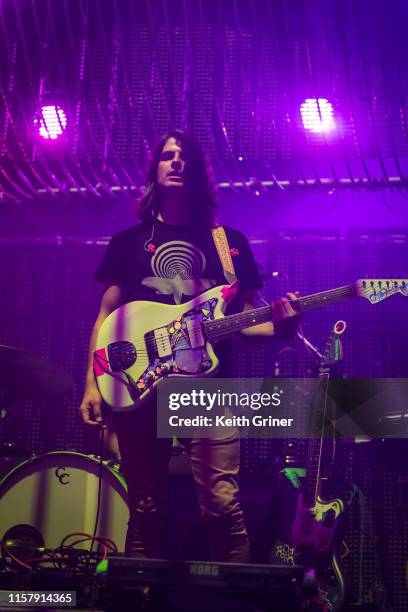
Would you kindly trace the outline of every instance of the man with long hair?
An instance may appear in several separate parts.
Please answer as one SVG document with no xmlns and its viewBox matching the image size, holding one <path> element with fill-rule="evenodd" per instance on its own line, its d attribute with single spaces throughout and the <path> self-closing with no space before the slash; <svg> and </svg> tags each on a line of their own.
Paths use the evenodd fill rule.
<svg viewBox="0 0 408 612">
<path fill-rule="evenodd" d="M 116 308 L 131 301 L 146 300 L 178 305 L 214 286 L 227 284 L 211 230 L 215 227 L 216 201 L 207 163 L 199 143 L 191 134 L 176 130 L 166 135 L 157 146 L 148 173 L 144 194 L 138 203 L 138 214 L 142 222 L 113 236 L 96 274 L 97 280 L 105 284 L 100 309 L 92 332 L 85 392 L 80 408 L 84 422 L 91 426 L 102 426 L 101 398 L 93 374 L 93 355 L 99 330 L 106 317 Z M 167 476 L 172 440 L 156 438 L 156 398 L 152 397 L 135 411 L 113 416 L 115 430 L 117 434 L 124 473 L 128 485 L 130 516 L 126 541 L 126 554 L 141 554 L 156 558 L 162 556 L 162 528 L 166 505 Z M 201 512 L 210 536 L 211 556 L 213 560 L 242 562 L 249 560 L 249 544 L 239 497 L 237 478 L 239 469 L 239 440 L 236 430 L 230 430 L 210 439 L 193 438 L 184 442 L 190 456 Z M 253 307 L 255 293 L 262 285 L 248 242 L 240 232 L 225 228 L 239 286 L 238 293 L 231 306 L 236 311 Z M 284 320 L 282 325 L 293 329 L 296 324 L 295 312 L 286 298 L 274 302 L 275 314 Z M 274 335 L 276 331 L 271 321 L 244 330 L 245 335 Z M 217 350 L 223 375 L 227 375 L 228 346 Z"/>
</svg>

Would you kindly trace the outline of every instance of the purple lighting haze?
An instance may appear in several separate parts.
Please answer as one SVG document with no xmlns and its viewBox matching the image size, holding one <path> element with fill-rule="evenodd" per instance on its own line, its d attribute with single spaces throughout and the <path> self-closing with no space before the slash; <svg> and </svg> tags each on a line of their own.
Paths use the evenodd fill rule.
<svg viewBox="0 0 408 612">
<path fill-rule="evenodd" d="M 332 104 L 326 98 L 307 98 L 301 105 L 300 109 L 304 128 L 315 133 L 320 133 L 332 131 L 335 127 Z"/>
<path fill-rule="evenodd" d="M 34 124 L 38 129 L 38 133 L 42 138 L 54 140 L 61 136 L 65 130 L 67 125 L 67 118 L 64 110 L 58 105 L 41 106 L 41 112 L 40 116 L 34 119 Z"/>
</svg>

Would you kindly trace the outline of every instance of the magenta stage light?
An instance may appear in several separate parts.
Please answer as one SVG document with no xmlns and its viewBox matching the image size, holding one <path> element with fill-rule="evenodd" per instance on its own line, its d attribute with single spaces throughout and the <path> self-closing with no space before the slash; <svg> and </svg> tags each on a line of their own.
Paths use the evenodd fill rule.
<svg viewBox="0 0 408 612">
<path fill-rule="evenodd" d="M 49 105 L 45 106 L 42 106 L 40 113 L 34 120 L 34 124 L 38 130 L 40 136 L 45 139 L 55 140 L 64 133 L 67 125 L 67 118 L 64 110 L 58 105 Z"/>
<path fill-rule="evenodd" d="M 300 109 L 304 128 L 315 133 L 324 133 L 332 131 L 335 127 L 335 123 L 333 113 L 333 105 L 325 98 L 307 98 L 301 105 Z"/>
</svg>

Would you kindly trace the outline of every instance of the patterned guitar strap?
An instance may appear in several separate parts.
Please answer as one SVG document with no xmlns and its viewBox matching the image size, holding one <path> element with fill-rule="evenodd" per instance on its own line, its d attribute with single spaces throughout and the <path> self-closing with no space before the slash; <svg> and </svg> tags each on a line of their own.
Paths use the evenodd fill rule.
<svg viewBox="0 0 408 612">
<path fill-rule="evenodd" d="M 217 226 L 211 230 L 214 241 L 223 269 L 224 275 L 226 279 L 230 285 L 237 281 L 235 271 L 225 230 L 223 226 Z"/>
</svg>

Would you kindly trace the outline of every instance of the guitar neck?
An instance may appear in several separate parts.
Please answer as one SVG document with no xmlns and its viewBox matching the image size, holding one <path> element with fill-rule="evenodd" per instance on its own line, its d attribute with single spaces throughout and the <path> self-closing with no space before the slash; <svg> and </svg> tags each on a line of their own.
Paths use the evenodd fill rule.
<svg viewBox="0 0 408 612">
<path fill-rule="evenodd" d="M 315 505 L 319 492 L 321 462 L 323 439 L 321 438 L 311 438 L 309 441 L 309 446 L 306 467 L 306 475 L 302 486 L 303 500 L 303 506 L 307 508 L 311 508 Z"/>
<path fill-rule="evenodd" d="M 309 508 L 313 508 L 317 500 L 320 491 L 321 469 L 321 464 L 323 445 L 323 436 L 325 425 L 329 423 L 329 416 L 328 389 L 330 374 L 330 367 L 339 362 L 342 358 L 341 342 L 339 338 L 346 329 L 346 324 L 342 321 L 337 321 L 331 332 L 322 357 L 320 367 L 320 384 L 316 394 L 313 396 L 312 403 L 311 419 L 312 427 L 317 427 L 321 430 L 318 438 L 311 435 L 309 442 L 306 470 L 306 474 L 303 485 L 303 507 Z"/>
<path fill-rule="evenodd" d="M 328 290 L 302 297 L 297 300 L 299 304 L 301 312 L 308 311 L 326 304 L 330 304 L 335 303 L 344 299 L 354 297 L 355 293 L 353 284 L 334 289 Z"/>
<path fill-rule="evenodd" d="M 271 305 L 259 308 L 251 309 L 243 312 L 207 322 L 205 327 L 208 339 L 214 341 L 226 338 L 238 331 L 250 327 L 269 321 L 274 322 L 274 318 Z M 353 284 L 338 288 L 324 291 L 299 298 L 296 302 L 296 308 L 301 312 L 308 311 L 326 304 L 331 304 L 344 299 L 355 296 Z"/>
</svg>

